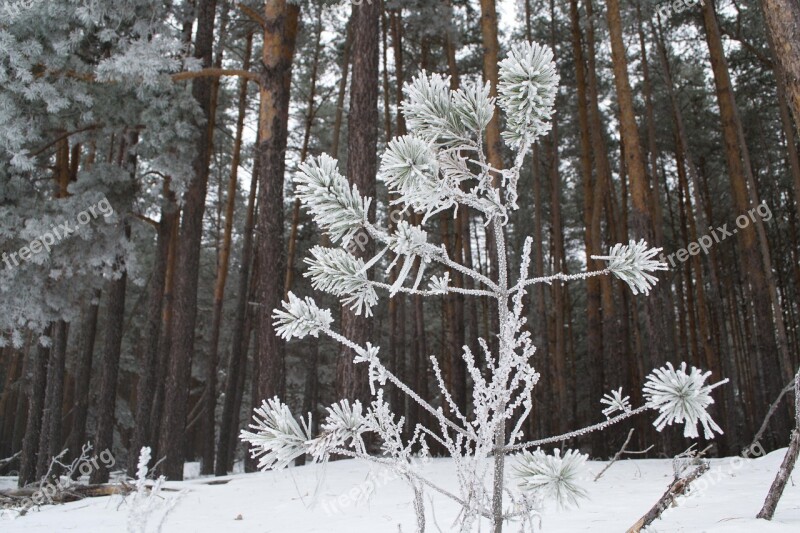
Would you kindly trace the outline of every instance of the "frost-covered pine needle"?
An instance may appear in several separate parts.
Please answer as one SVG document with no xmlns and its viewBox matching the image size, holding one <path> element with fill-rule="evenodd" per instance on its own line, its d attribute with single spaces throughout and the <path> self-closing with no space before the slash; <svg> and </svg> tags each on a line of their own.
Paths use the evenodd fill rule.
<svg viewBox="0 0 800 533">
<path fill-rule="evenodd" d="M 274 325 L 279 336 L 287 340 L 293 337 L 303 338 L 309 335 L 317 337 L 320 331 L 328 328 L 333 322 L 330 310 L 323 310 L 318 307 L 312 298 L 308 297 L 301 299 L 289 291 L 287 300 L 282 303 L 283 310 L 276 309 L 273 313 Z"/>
<path fill-rule="evenodd" d="M 664 263 L 653 259 L 663 248 L 648 248 L 647 242 L 642 239 L 638 242 L 631 240 L 628 245 L 616 244 L 610 251 L 608 256 L 592 256 L 593 259 L 608 261 L 608 270 L 617 277 L 629 285 L 635 295 L 640 293 L 649 294 L 650 289 L 657 283 L 657 278 L 649 273 L 654 271 L 665 270 L 669 267 Z"/>
<path fill-rule="evenodd" d="M 253 417 L 253 423 L 249 425 L 254 432 L 243 430 L 240 436 L 241 440 L 248 442 L 252 445 L 251 454 L 254 458 L 260 457 L 258 468 L 263 469 L 280 469 L 284 468 L 297 458 L 309 452 L 311 436 L 309 426 L 304 420 L 301 426 L 294 417 L 286 404 L 276 397 L 267 401 L 263 401 L 261 407 L 257 408 Z"/>
<path fill-rule="evenodd" d="M 627 412 L 631 411 L 631 406 L 629 402 L 629 396 L 622 396 L 622 389 L 621 387 L 616 390 L 612 390 L 611 392 L 604 395 L 600 402 L 608 406 L 601 411 L 607 418 L 618 412 Z"/>
<path fill-rule="evenodd" d="M 690 372 L 686 373 L 687 365 L 684 361 L 676 370 L 670 362 L 664 367 L 656 369 L 649 375 L 643 388 L 647 407 L 661 411 L 653 425 L 660 431 L 666 426 L 675 423 L 684 423 L 684 437 L 698 438 L 697 423 L 702 424 L 706 439 L 714 438 L 714 431 L 720 434 L 724 433 L 710 416 L 706 409 L 715 402 L 710 394 L 713 389 L 729 381 L 725 379 L 713 385 L 704 385 L 711 373 L 692 367 Z"/>
<path fill-rule="evenodd" d="M 567 450 L 562 457 L 560 449 L 556 448 L 551 456 L 540 449 L 530 452 L 524 452 L 519 456 L 519 460 L 513 471 L 513 475 L 518 479 L 520 487 L 524 490 L 537 492 L 541 497 L 554 499 L 561 506 L 576 505 L 579 498 L 587 498 L 587 492 L 578 484 L 585 475 L 585 463 L 588 457 L 575 450 Z"/>
</svg>

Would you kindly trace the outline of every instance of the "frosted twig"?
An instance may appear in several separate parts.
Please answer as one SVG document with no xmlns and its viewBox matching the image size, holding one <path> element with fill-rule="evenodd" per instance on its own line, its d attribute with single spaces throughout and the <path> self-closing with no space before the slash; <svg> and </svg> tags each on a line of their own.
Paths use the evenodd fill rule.
<svg viewBox="0 0 800 533">
<path fill-rule="evenodd" d="M 518 283 L 510 292 L 516 292 L 529 285 L 540 283 L 547 283 L 549 284 L 555 281 L 567 281 L 582 280 L 597 276 L 606 275 L 610 273 L 610 269 L 605 269 L 597 271 L 584 272 L 573 274 L 558 273 L 553 275 L 527 279 Z"/>
<path fill-rule="evenodd" d="M 647 411 L 650 407 L 642 406 L 634 410 L 620 414 L 603 422 L 567 433 L 562 435 L 546 438 L 510 446 L 506 446 L 503 450 L 508 453 L 546 444 L 555 443 L 571 439 L 596 431 L 604 429 L 623 420 Z"/>
<path fill-rule="evenodd" d="M 377 362 L 385 377 L 406 394 L 420 404 L 426 410 L 432 414 L 443 423 L 458 433 L 472 440 L 477 440 L 477 437 L 471 431 L 463 429 L 448 419 L 438 410 L 434 408 L 414 391 L 387 369 L 379 362 Z M 352 349 L 358 353 L 366 353 L 365 349 L 335 331 L 326 328 L 322 331 L 331 338 Z"/>
<path fill-rule="evenodd" d="M 471 296 L 492 297 L 496 297 L 496 293 L 488 291 L 473 289 L 466 289 L 452 286 L 448 286 L 447 293 L 456 293 Z M 414 289 L 405 287 L 399 287 L 397 291 L 413 295 L 430 296 L 440 296 L 444 293 L 434 291 Z M 371 284 L 375 287 L 387 290 L 391 290 L 392 286 L 385 283 L 372 281 Z"/>
</svg>

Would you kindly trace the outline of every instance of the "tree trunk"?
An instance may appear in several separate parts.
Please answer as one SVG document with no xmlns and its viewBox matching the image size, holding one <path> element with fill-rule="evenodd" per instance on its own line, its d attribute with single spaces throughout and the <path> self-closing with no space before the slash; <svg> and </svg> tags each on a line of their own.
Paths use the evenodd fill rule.
<svg viewBox="0 0 800 533">
<path fill-rule="evenodd" d="M 113 451 L 113 436 L 116 418 L 115 413 L 119 367 L 123 336 L 124 319 L 127 279 L 127 273 L 124 263 L 124 258 L 119 257 L 117 267 L 119 271 L 119 278 L 112 281 L 108 291 L 109 299 L 106 311 L 108 318 L 106 326 L 106 333 L 100 366 L 100 382 L 98 398 L 97 427 L 96 437 L 93 446 L 96 454 L 106 450 Z M 101 462 L 98 467 L 92 471 L 90 482 L 94 484 L 107 483 L 109 479 L 109 472 L 106 466 Z M 126 239 L 130 237 L 130 228 L 126 223 L 123 231 Z"/>
<path fill-rule="evenodd" d="M 265 68 L 260 89 L 261 105 L 259 116 L 259 140 L 256 155 L 260 160 L 257 222 L 259 233 L 257 246 L 261 269 L 258 281 L 257 356 L 259 366 L 258 397 L 255 401 L 285 395 L 285 344 L 271 326 L 273 310 L 279 307 L 283 297 L 285 285 L 285 267 L 283 194 L 291 72 L 298 27 L 299 7 L 282 0 L 267 0 L 263 17 L 266 21 L 262 62 Z"/>
<path fill-rule="evenodd" d="M 376 190 L 377 148 L 379 57 L 379 30 L 380 6 L 378 2 L 369 4 L 353 5 L 352 18 L 354 37 L 352 56 L 353 66 L 351 89 L 350 114 L 348 125 L 348 149 L 347 174 L 350 182 L 357 187 L 361 195 L 374 198 Z M 354 353 L 350 348 L 343 348 L 339 354 L 336 371 L 336 387 L 337 397 L 363 401 L 367 399 L 366 367 L 361 364 L 358 368 L 353 362 Z M 348 308 L 342 307 L 342 332 L 345 337 L 362 346 L 371 339 L 372 321 L 363 316 L 357 316 Z M 372 255 L 375 244 L 370 242 L 362 249 L 355 250 L 354 256 L 369 259 Z M 370 221 L 375 219 L 375 206 L 373 202 L 369 215 Z"/>
<path fill-rule="evenodd" d="M 655 237 L 650 210 L 652 206 L 651 194 L 636 120 L 631 87 L 629 79 L 625 44 L 623 40 L 619 0 L 607 0 L 607 16 L 610 33 L 615 84 L 619 109 L 620 129 L 621 139 L 625 157 L 625 165 L 628 173 L 632 204 L 631 222 L 633 237 L 653 243 Z M 658 319 L 659 313 L 657 302 L 660 298 L 660 292 L 657 287 L 654 294 L 644 302 L 644 319 L 649 341 L 650 365 L 659 364 L 663 358 L 663 350 L 668 344 L 664 321 Z"/>
<path fill-rule="evenodd" d="M 184 445 L 187 408 L 191 374 L 191 362 L 194 346 L 197 311 L 197 292 L 204 216 L 210 158 L 210 136 L 212 80 L 204 76 L 193 79 L 192 92 L 201 109 L 207 123 L 198 125 L 199 133 L 196 154 L 193 163 L 194 175 L 184 196 L 181 229 L 177 247 L 177 260 L 181 267 L 176 273 L 174 299 L 172 303 L 172 327 L 169 350 L 168 369 L 164 390 L 164 410 L 158 448 L 160 453 L 166 456 L 163 466 L 164 475 L 171 480 L 183 480 Z M 214 36 L 214 25 L 216 0 L 197 0 L 197 27 L 194 57 L 200 60 L 203 68 L 211 67 Z"/>
<path fill-rule="evenodd" d="M 62 418 L 65 366 L 69 327 L 69 323 L 61 319 L 55 323 L 53 345 L 50 351 L 47 372 L 45 397 L 37 463 L 37 478 L 44 476 L 47 472 L 51 458 L 56 456 L 62 451 Z"/>
<path fill-rule="evenodd" d="M 44 407 L 47 370 L 50 348 L 39 343 L 38 349 L 33 357 L 31 386 L 29 390 L 27 424 L 23 441 L 18 480 L 18 486 L 21 488 L 28 484 L 33 483 L 36 479 L 36 471 L 40 437 L 42 426 L 42 415 Z M 43 332 L 43 336 L 51 336 L 52 324 Z"/>
<path fill-rule="evenodd" d="M 749 225 L 736 233 L 739 248 L 741 252 L 742 272 L 746 274 L 742 287 L 749 286 L 752 299 L 752 310 L 756 327 L 752 335 L 748 335 L 749 357 L 759 361 L 759 372 L 762 385 L 755 390 L 761 395 L 775 396 L 783 386 L 772 317 L 772 312 L 762 260 L 758 247 L 758 236 L 753 225 Z M 743 148 L 740 144 L 737 109 L 715 12 L 715 5 L 712 0 L 708 0 L 703 9 L 704 24 L 720 110 L 723 138 L 734 207 L 738 214 L 745 214 L 750 204 L 743 160 Z M 760 406 L 765 404 L 762 396 L 756 403 Z"/>
<path fill-rule="evenodd" d="M 179 212 L 174 195 L 169 188 L 169 180 L 164 181 L 164 205 L 161 210 L 160 220 L 156 228 L 156 250 L 148 296 L 147 315 L 141 359 L 141 373 L 138 384 L 134 429 L 129 452 L 131 457 L 138 457 L 142 447 L 155 445 L 150 440 L 155 428 L 152 423 L 153 407 L 159 363 L 159 347 L 162 334 L 164 299 L 169 261 L 169 255 L 174 228 L 178 224 Z M 128 467 L 128 476 L 135 476 L 137 467 L 136 461 L 130 461 Z"/>
<path fill-rule="evenodd" d="M 490 82 L 490 97 L 496 98 L 499 75 L 499 59 L 500 49 L 498 37 L 498 24 L 496 6 L 496 0 L 480 0 L 481 12 L 481 31 L 483 48 L 482 61 L 484 82 Z M 494 114 L 486 129 L 486 147 L 488 164 L 498 171 L 503 169 L 502 144 L 499 127 L 499 110 L 496 109 Z M 492 224 L 486 226 L 486 248 L 489 262 L 489 276 L 496 282 L 498 263 L 497 251 Z M 492 301 L 490 317 L 491 327 L 493 333 L 490 337 L 489 344 L 493 353 L 497 353 L 499 346 L 497 340 L 500 327 L 496 305 Z M 499 175 L 493 174 L 493 186 L 500 188 Z"/>
<path fill-rule="evenodd" d="M 249 343 L 249 331 L 246 327 L 249 315 L 248 304 L 254 282 L 251 278 L 251 268 L 253 260 L 255 213 L 258 186 L 259 162 L 256 158 L 251 178 L 245 224 L 242 232 L 243 240 L 238 279 L 238 295 L 236 300 L 231 343 L 231 351 L 228 365 L 219 438 L 216 458 L 215 475 L 219 476 L 226 475 L 233 455 L 235 440 L 238 433 L 239 412 L 241 403 L 247 359 L 247 347 Z"/>
<path fill-rule="evenodd" d="M 101 291 L 97 290 L 93 294 L 83 320 L 81 335 L 80 349 L 75 371 L 74 389 L 73 422 L 67 446 L 72 452 L 73 456 L 86 442 L 86 426 L 90 397 L 90 384 L 92 369 L 92 363 L 96 338 Z"/>
<path fill-rule="evenodd" d="M 800 6 L 794 0 L 762 0 L 764 15 L 775 51 L 775 55 L 783 75 L 783 80 L 794 117 L 796 127 L 800 128 Z"/>
</svg>

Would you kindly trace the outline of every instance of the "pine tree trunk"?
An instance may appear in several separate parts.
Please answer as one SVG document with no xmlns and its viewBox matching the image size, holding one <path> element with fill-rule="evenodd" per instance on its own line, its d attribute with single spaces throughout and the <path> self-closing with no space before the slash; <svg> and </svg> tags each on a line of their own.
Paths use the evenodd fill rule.
<svg viewBox="0 0 800 533">
<path fill-rule="evenodd" d="M 310 78 L 310 85 L 307 102 L 304 125 L 304 133 L 300 156 L 301 163 L 305 162 L 308 152 L 312 126 L 314 121 L 316 92 L 319 63 L 322 44 L 321 39 L 322 26 L 321 11 L 318 8 L 315 28 L 316 42 L 312 62 Z M 301 203 L 299 198 L 296 198 L 293 207 L 287 257 L 284 294 L 288 294 L 293 285 L 294 277 L 294 271 Z"/>
<path fill-rule="evenodd" d="M 499 73 L 499 59 L 500 49 L 498 37 L 498 24 L 496 6 L 496 0 L 480 0 L 481 12 L 481 31 L 483 48 L 482 61 L 484 82 L 490 82 L 490 94 L 491 98 L 496 98 Z M 488 164 L 497 170 L 503 169 L 502 144 L 499 127 L 499 110 L 496 110 L 486 129 L 486 148 Z M 496 282 L 498 266 L 497 248 L 494 239 L 495 233 L 490 223 L 486 228 L 486 248 L 488 256 L 489 276 Z M 496 305 L 492 301 L 490 317 L 491 329 L 493 333 L 490 337 L 489 345 L 493 353 L 497 353 L 499 346 L 497 340 L 500 325 L 497 321 L 498 315 Z M 499 177 L 495 174 L 493 178 L 493 185 L 499 188 Z"/>
<path fill-rule="evenodd" d="M 152 448 L 152 457 L 161 457 L 158 449 L 161 431 L 161 423 L 163 419 L 166 379 L 169 366 L 169 352 L 173 327 L 172 314 L 174 297 L 175 275 L 177 264 L 177 244 L 180 226 L 177 222 L 180 218 L 180 207 L 175 214 L 176 221 L 172 226 L 172 233 L 169 240 L 168 260 L 163 299 L 161 333 L 158 343 L 158 370 L 155 385 L 155 392 L 152 402 L 152 419 L 148 441 L 153 443 Z"/>
<path fill-rule="evenodd" d="M 735 407 L 735 398 L 740 396 L 739 390 L 740 384 L 735 352 L 730 342 L 730 332 L 732 328 L 732 320 L 726 309 L 725 297 L 722 293 L 720 279 L 718 272 L 717 251 L 712 247 L 708 252 L 710 282 L 708 296 L 708 301 L 713 313 L 713 318 L 709 320 L 716 325 L 710 333 L 716 341 L 715 351 L 719 354 L 722 375 L 731 378 L 731 386 L 721 391 L 727 412 L 734 417 L 736 427 L 741 428 L 740 410 Z M 692 214 L 696 227 L 709 229 L 710 221 L 703 208 L 703 194 L 697 170 L 690 152 L 681 109 L 676 96 L 665 44 L 660 32 L 656 32 L 651 21 L 651 32 L 657 44 L 663 74 L 672 109 L 673 126 L 675 130 L 677 156 L 684 161 L 689 175 L 695 198 Z M 735 440 L 737 435 L 733 434 L 731 440 Z M 728 433 L 736 431 L 731 427 Z"/>
<path fill-rule="evenodd" d="M 18 480 L 18 486 L 21 488 L 28 484 L 33 483 L 36 479 L 37 461 L 42 424 L 42 415 L 44 407 L 47 372 L 50 348 L 40 344 L 34 355 L 31 366 L 32 372 L 31 385 L 29 391 L 27 422 L 23 441 Z M 42 334 L 50 338 L 53 327 L 51 323 Z"/>
<path fill-rule="evenodd" d="M 380 4 L 375 2 L 370 4 L 353 5 L 352 18 L 354 37 L 352 56 L 353 66 L 348 134 L 347 175 L 351 183 L 357 187 L 361 195 L 375 198 L 377 163 L 378 90 L 379 70 L 379 34 Z M 340 351 L 337 362 L 336 375 L 336 387 L 337 397 L 363 401 L 367 399 L 366 367 L 353 364 L 354 353 L 346 347 Z M 365 316 L 357 316 L 348 307 L 342 307 L 342 334 L 357 344 L 364 345 L 371 337 L 372 323 Z M 357 246 L 354 253 L 355 257 L 371 258 L 375 244 L 370 242 L 363 247 Z M 375 219 L 375 206 L 373 202 L 369 215 L 370 221 Z"/>
<path fill-rule="evenodd" d="M 247 348 L 249 344 L 249 331 L 247 327 L 248 317 L 252 314 L 247 307 L 255 282 L 255 277 L 251 278 L 251 268 L 253 261 L 255 217 L 259 170 L 259 162 L 256 158 L 251 178 L 245 224 L 242 232 L 243 238 L 238 280 L 238 290 L 231 339 L 231 351 L 228 364 L 223 406 L 215 469 L 215 475 L 220 476 L 226 475 L 232 459 L 238 432 L 239 414 L 245 379 L 247 360 Z"/>
<path fill-rule="evenodd" d="M 138 457 L 142 447 L 155 445 L 150 440 L 155 428 L 152 423 L 153 407 L 159 363 L 159 347 L 162 336 L 164 298 L 169 262 L 169 255 L 174 228 L 178 223 L 179 210 L 175 202 L 174 194 L 169 190 L 169 180 L 164 182 L 164 206 L 161 210 L 160 220 L 156 228 L 156 250 L 149 290 L 147 309 L 147 321 L 145 329 L 141 359 L 141 374 L 138 382 L 134 429 L 129 452 L 131 457 Z M 130 461 L 128 468 L 128 476 L 135 476 L 137 466 L 136 461 Z"/>
<path fill-rule="evenodd" d="M 299 7 L 282 0 L 267 0 L 264 15 L 266 22 L 262 60 L 265 70 L 260 90 L 259 139 L 256 155 L 260 159 L 257 222 L 259 230 L 257 252 L 261 265 L 258 281 L 257 356 L 259 371 L 257 402 L 277 395 L 282 397 L 285 392 L 285 344 L 271 326 L 273 310 L 279 307 L 283 297 L 285 285 L 285 269 L 283 193 L 291 73 L 298 27 Z"/>
<path fill-rule="evenodd" d="M 619 0 L 607 0 L 607 17 L 610 33 L 615 85 L 619 109 L 620 131 L 625 158 L 625 165 L 629 177 L 632 205 L 631 222 L 633 237 L 653 243 L 654 236 L 653 223 L 650 211 L 653 205 L 635 114 L 632 92 L 627 69 L 626 49 L 623 39 Z M 668 344 L 664 321 L 660 320 L 657 302 L 660 298 L 660 289 L 656 288 L 654 294 L 644 302 L 644 319 L 649 341 L 650 366 L 660 363 L 663 358 L 663 350 Z"/>
<path fill-rule="evenodd" d="M 106 450 L 113 451 L 113 437 L 116 419 L 115 413 L 120 356 L 122 347 L 127 279 L 127 272 L 123 263 L 124 259 L 118 257 L 119 278 L 112 281 L 108 293 L 108 304 L 106 310 L 108 318 L 105 329 L 105 339 L 99 366 L 100 378 L 97 415 L 97 430 L 93 445 L 94 453 L 100 453 Z M 105 464 L 100 462 L 97 468 L 93 470 L 90 479 L 91 484 L 107 483 L 109 479 L 109 472 Z M 126 223 L 123 231 L 127 240 L 130 236 L 130 228 Z"/>
<path fill-rule="evenodd" d="M 775 51 L 775 55 L 783 75 L 783 81 L 793 113 L 796 127 L 800 128 L 800 5 L 791 0 L 761 0 L 764 16 Z M 782 80 L 778 80 L 779 85 Z"/>
<path fill-rule="evenodd" d="M 168 369 L 164 389 L 164 411 L 161 423 L 158 449 L 161 454 L 166 456 L 163 466 L 164 475 L 171 480 L 183 480 L 183 472 L 185 431 L 197 312 L 197 296 L 203 223 L 210 162 L 210 136 L 212 79 L 199 77 L 192 81 L 192 94 L 199 105 L 206 123 L 197 125 L 199 132 L 196 154 L 193 163 L 194 175 L 183 198 L 183 215 L 177 249 L 177 262 L 182 266 L 176 273 L 168 363 Z M 195 40 L 195 58 L 200 60 L 203 68 L 211 67 L 214 38 L 214 25 L 216 0 L 197 0 L 197 30 Z"/>
<path fill-rule="evenodd" d="M 94 350 L 97 334 L 97 327 L 101 290 L 96 290 L 89 303 L 83 320 L 79 355 L 74 383 L 75 392 L 73 409 L 74 413 L 72 427 L 67 446 L 71 451 L 73 456 L 86 442 L 86 426 L 90 397 L 90 383 Z"/>
<path fill-rule="evenodd" d="M 758 237 L 752 224 L 736 232 L 743 273 L 747 273 L 741 287 L 750 287 L 749 295 L 752 299 L 751 307 L 756 328 L 748 338 L 749 358 L 759 361 L 760 387 L 755 388 L 760 397 L 757 401 L 758 406 L 766 406 L 765 397 L 775 397 L 783 385 L 775 338 L 770 299 L 758 245 Z M 727 62 L 725 58 L 713 0 L 708 0 L 703 9 L 704 24 L 720 110 L 723 138 L 734 207 L 738 215 L 745 214 L 749 207 L 749 197 L 738 127 L 738 117 Z"/>
<path fill-rule="evenodd" d="M 226 191 L 225 220 L 214 288 L 208 365 L 206 375 L 206 392 L 204 397 L 202 437 L 203 441 L 202 452 L 202 475 L 210 475 L 214 473 L 214 453 L 217 388 L 217 368 L 219 360 L 219 346 L 225 290 L 228 274 L 238 179 L 238 169 L 240 165 L 244 124 L 247 108 L 247 91 L 248 80 L 241 79 L 238 97 L 238 111 L 230 173 Z M 248 34 L 243 61 L 242 70 L 249 72 L 253 34 Z"/>
<path fill-rule="evenodd" d="M 39 479 L 46 474 L 52 458 L 58 455 L 62 449 L 62 413 L 66 354 L 68 340 L 69 324 L 63 320 L 55 322 L 53 345 L 50 351 L 47 372 L 44 408 L 42 413 L 41 432 L 37 464 L 37 478 Z"/>
</svg>

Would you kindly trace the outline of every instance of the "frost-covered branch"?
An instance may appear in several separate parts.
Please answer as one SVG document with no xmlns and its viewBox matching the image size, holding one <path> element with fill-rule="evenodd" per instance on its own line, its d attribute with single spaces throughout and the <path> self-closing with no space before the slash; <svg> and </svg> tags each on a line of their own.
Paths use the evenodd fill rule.
<svg viewBox="0 0 800 533">
<path fill-rule="evenodd" d="M 574 438 L 582 436 L 586 434 L 605 429 L 615 424 L 633 416 L 646 412 L 650 408 L 647 406 L 642 406 L 634 410 L 628 411 L 600 423 L 589 426 L 560 435 L 526 442 L 514 445 L 507 446 L 503 449 L 507 453 L 518 451 L 548 444 L 557 443 Z"/>
<path fill-rule="evenodd" d="M 552 275 L 527 279 L 518 283 L 511 291 L 513 293 L 533 284 L 543 283 L 550 284 L 556 281 L 568 282 L 566 281 L 584 280 L 593 277 L 610 274 L 610 269 L 604 269 L 599 271 L 583 272 L 572 274 L 559 273 Z"/>
</svg>

